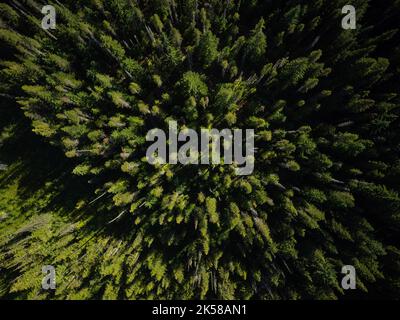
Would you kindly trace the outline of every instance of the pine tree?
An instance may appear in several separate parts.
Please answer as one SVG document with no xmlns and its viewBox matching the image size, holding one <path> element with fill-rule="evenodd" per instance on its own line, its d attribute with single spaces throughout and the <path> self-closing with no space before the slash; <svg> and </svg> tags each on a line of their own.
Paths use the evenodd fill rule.
<svg viewBox="0 0 400 320">
<path fill-rule="evenodd" d="M 42 16 L 35 1 L 0 3 L 0 298 L 20 299 L 337 299 L 348 294 L 340 285 L 342 265 L 351 264 L 357 269 L 358 297 L 368 297 L 371 291 L 383 297 L 398 298 L 400 291 L 400 249 L 396 243 L 400 226 L 399 92 L 400 54 L 398 23 L 400 12 L 399 1 L 384 0 L 385 11 L 373 0 L 357 1 L 357 30 L 343 30 L 340 26 L 342 1 L 311 0 L 305 4 L 294 1 L 147 0 L 143 1 L 117 0 L 74 1 L 52 2 L 57 12 L 57 29 L 43 30 L 40 23 Z M 251 176 L 235 176 L 235 165 L 151 165 L 145 160 L 147 131 L 158 127 L 167 130 L 170 120 L 177 120 L 179 128 L 254 129 L 256 142 L 255 170 Z M 57 289 L 51 292 L 41 289 L 42 265 L 54 265 L 57 269 Z"/>
</svg>

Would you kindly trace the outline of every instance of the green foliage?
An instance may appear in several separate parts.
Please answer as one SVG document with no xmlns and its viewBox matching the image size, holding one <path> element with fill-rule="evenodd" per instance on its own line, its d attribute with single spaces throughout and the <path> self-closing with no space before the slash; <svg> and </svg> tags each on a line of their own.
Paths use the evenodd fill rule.
<svg viewBox="0 0 400 320">
<path fill-rule="evenodd" d="M 398 26 L 399 6 L 389 2 L 389 12 L 381 12 L 374 1 L 359 2 L 357 30 L 341 30 L 340 25 L 342 1 L 312 0 L 303 5 L 298 1 L 223 1 L 217 0 L 163 1 L 96 0 L 56 2 L 57 28 L 45 31 L 40 27 L 36 1 L 25 1 L 23 10 L 12 1 L 0 5 L 0 298 L 13 299 L 336 299 L 348 294 L 340 286 L 342 264 L 354 264 L 361 298 L 373 292 L 381 297 L 398 298 L 400 291 L 400 251 L 396 242 L 400 229 L 399 90 L 400 54 Z M 235 176 L 235 165 L 151 165 L 145 160 L 147 131 L 156 128 L 166 129 L 170 120 L 176 120 L 181 128 L 254 129 L 256 142 L 255 171 L 251 176 Z M 50 292 L 41 289 L 41 266 L 49 264 L 57 267 L 57 290 Z"/>
</svg>

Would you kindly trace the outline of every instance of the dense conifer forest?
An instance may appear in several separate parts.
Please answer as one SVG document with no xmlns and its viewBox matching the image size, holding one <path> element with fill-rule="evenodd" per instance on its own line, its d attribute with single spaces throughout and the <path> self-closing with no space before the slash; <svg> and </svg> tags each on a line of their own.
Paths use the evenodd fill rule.
<svg viewBox="0 0 400 320">
<path fill-rule="evenodd" d="M 65 0 L 61 1 L 13 0 L 0 2 L 0 299 L 327 299 L 378 298 L 395 299 L 400 296 L 400 66 L 400 0 L 286 0 Z M 233 165 L 213 164 L 208 165 L 150 164 L 146 161 L 146 133 L 153 128 L 166 129 L 172 119 L 182 128 L 255 129 L 255 171 L 249 176 L 235 176 Z M 357 273 L 357 290 L 344 290 L 341 285 L 343 265 L 353 265 Z M 357 29 L 342 29 L 342 7 L 349 3 L 357 9 Z M 57 12 L 55 29 L 43 29 L 41 8 L 47 4 L 53 5 Z M 42 266 L 56 267 L 56 290 L 42 289 Z"/>
</svg>

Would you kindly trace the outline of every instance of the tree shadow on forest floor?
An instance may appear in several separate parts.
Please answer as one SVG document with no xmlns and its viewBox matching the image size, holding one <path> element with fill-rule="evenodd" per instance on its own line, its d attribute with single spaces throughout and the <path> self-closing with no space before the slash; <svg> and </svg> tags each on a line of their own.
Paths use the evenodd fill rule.
<svg viewBox="0 0 400 320">
<path fill-rule="evenodd" d="M 82 198 L 94 191 L 84 178 L 75 176 L 70 174 L 74 166 L 74 162 L 65 157 L 61 150 L 44 142 L 41 138 L 29 132 L 24 132 L 24 134 L 20 134 L 9 139 L 0 149 L 0 161 L 8 167 L 5 173 L 4 178 L 0 180 L 0 187 L 3 188 L 19 179 L 18 194 L 22 200 L 27 200 L 36 192 L 41 189 L 48 189 L 48 183 L 52 182 L 52 187 L 50 191 L 54 192 L 54 200 L 51 205 L 57 206 L 57 203 L 63 207 L 70 208 L 74 207 L 78 198 Z M 58 209 L 56 208 L 47 208 L 50 209 Z"/>
<path fill-rule="evenodd" d="M 76 165 L 75 161 L 66 157 L 61 148 L 50 144 L 41 137 L 37 136 L 24 126 L 2 145 L 0 145 L 0 162 L 6 165 L 7 169 L 0 173 L 0 189 L 5 189 L 18 181 L 18 199 L 27 202 L 38 194 L 49 197 L 45 206 L 38 204 L 38 209 L 42 212 L 51 212 L 71 221 L 91 219 L 90 223 L 86 224 L 85 230 L 80 231 L 90 233 L 101 230 L 110 236 L 119 238 L 130 231 L 129 224 L 119 222 L 108 225 L 109 221 L 117 214 L 101 201 L 90 204 L 99 196 L 94 192 L 99 185 L 88 183 L 88 177 L 82 177 L 71 174 Z M 77 210 L 77 204 L 83 201 L 85 204 L 81 209 Z"/>
</svg>

